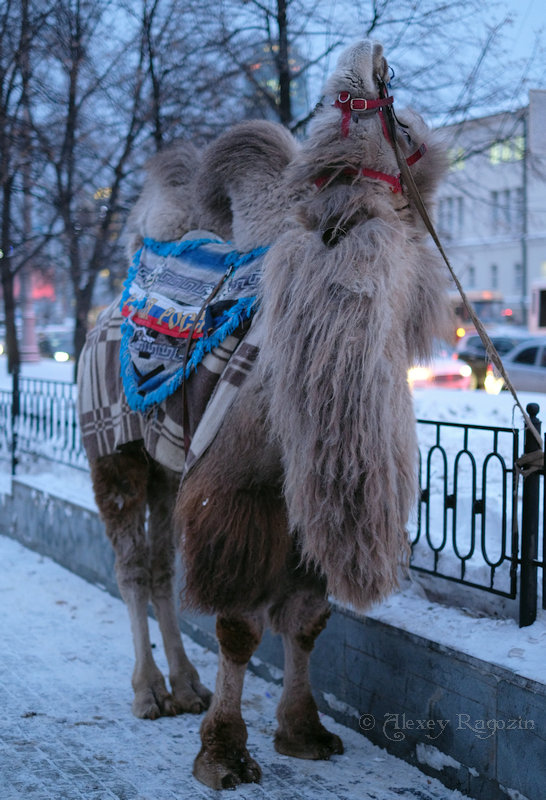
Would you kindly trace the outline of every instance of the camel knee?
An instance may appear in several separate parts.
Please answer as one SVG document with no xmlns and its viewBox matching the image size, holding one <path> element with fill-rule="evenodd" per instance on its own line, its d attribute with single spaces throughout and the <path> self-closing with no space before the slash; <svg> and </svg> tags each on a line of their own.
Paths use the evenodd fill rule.
<svg viewBox="0 0 546 800">
<path fill-rule="evenodd" d="M 246 664 L 259 645 L 263 630 L 263 625 L 257 617 L 226 617 L 218 616 L 216 624 L 216 633 L 223 655 L 231 662 L 241 665 Z"/>
<path fill-rule="evenodd" d="M 115 567 L 117 581 L 120 592 L 124 600 L 128 603 L 128 595 L 133 595 L 136 593 L 149 593 L 150 585 L 150 574 L 148 566 L 139 562 L 138 560 L 121 561 L 116 558 Z"/>
<path fill-rule="evenodd" d="M 314 646 L 316 639 L 325 628 L 331 613 L 331 609 L 327 607 L 321 610 L 303 624 L 295 634 L 295 638 L 298 645 L 306 652 L 311 652 Z"/>
<path fill-rule="evenodd" d="M 97 504 L 102 518 L 108 528 L 115 532 L 121 520 L 144 517 L 144 512 L 146 501 L 147 467 L 139 448 L 135 446 L 122 452 L 100 458 L 90 464 L 92 483 Z"/>
<path fill-rule="evenodd" d="M 326 626 L 331 613 L 330 606 L 327 599 L 318 587 L 316 590 L 302 591 L 296 592 L 290 596 L 283 602 L 272 606 L 269 610 L 269 614 L 272 630 L 290 638 L 304 651 L 308 654 L 313 649 L 315 641 Z"/>
</svg>

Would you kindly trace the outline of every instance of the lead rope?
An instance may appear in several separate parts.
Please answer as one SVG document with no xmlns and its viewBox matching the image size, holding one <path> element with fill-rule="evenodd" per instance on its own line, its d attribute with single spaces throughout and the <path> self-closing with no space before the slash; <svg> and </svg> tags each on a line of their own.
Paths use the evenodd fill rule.
<svg viewBox="0 0 546 800">
<path fill-rule="evenodd" d="M 186 382 L 187 378 L 186 374 L 191 346 L 194 333 L 198 323 L 207 308 L 219 292 L 234 271 L 234 266 L 232 263 L 204 301 L 201 307 L 195 317 L 187 338 L 183 359 L 182 378 L 180 387 L 181 403 L 181 418 L 182 438 L 186 457 L 188 452 L 190 444 L 188 425 L 186 425 L 185 417 L 187 412 L 186 393 Z"/>
<path fill-rule="evenodd" d="M 425 225 L 441 255 L 459 292 L 466 310 L 470 316 L 483 343 L 487 354 L 499 372 L 523 416 L 525 424 L 538 443 L 539 449 L 532 460 L 536 469 L 541 469 L 544 462 L 544 452 L 542 439 L 527 412 L 522 406 L 515 389 L 508 376 L 497 350 L 467 297 L 459 280 L 452 267 L 434 227 L 405 159 L 401 153 L 396 139 L 395 116 L 392 107 L 385 105 L 383 112 L 386 117 L 392 144 L 403 181 L 418 211 L 422 218 Z M 382 80 L 378 78 L 381 89 L 387 90 Z"/>
</svg>

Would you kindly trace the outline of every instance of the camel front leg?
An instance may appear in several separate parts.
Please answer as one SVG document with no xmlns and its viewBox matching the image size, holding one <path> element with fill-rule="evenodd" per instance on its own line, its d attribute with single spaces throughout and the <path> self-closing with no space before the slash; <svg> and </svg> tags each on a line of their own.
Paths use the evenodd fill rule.
<svg viewBox="0 0 546 800">
<path fill-rule="evenodd" d="M 257 614 L 226 617 L 219 616 L 217 620 L 217 635 L 220 647 L 219 663 L 215 691 L 211 705 L 201 725 L 201 736 L 202 746 L 194 764 L 193 774 L 201 782 L 216 790 L 233 788 L 242 783 L 260 782 L 261 770 L 246 748 L 247 730 L 241 714 L 241 699 L 245 672 L 250 658 L 260 642 L 264 625 L 262 616 Z"/>
<path fill-rule="evenodd" d="M 309 675 L 309 660 L 316 638 L 325 627 L 330 614 L 329 605 L 318 583 L 315 591 L 313 588 L 294 592 L 280 606 L 272 607 L 272 628 L 281 633 L 285 652 L 285 665 L 282 696 L 277 710 L 278 728 L 275 735 L 275 748 L 280 754 L 306 759 L 328 759 L 332 754 L 343 754 L 343 745 L 340 738 L 326 729 L 320 721 L 317 706 L 311 691 Z"/>
</svg>

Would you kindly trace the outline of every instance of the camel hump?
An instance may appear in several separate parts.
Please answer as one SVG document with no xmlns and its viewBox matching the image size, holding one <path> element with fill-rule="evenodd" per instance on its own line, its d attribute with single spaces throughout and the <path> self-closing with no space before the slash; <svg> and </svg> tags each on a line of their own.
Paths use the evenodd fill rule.
<svg viewBox="0 0 546 800">
<path fill-rule="evenodd" d="M 247 190 L 259 197 L 263 192 L 266 196 L 278 182 L 279 176 L 287 165 L 294 157 L 298 149 L 296 141 L 290 132 L 280 124 L 264 120 L 252 120 L 237 124 L 219 136 L 206 150 L 200 165 L 197 182 L 199 199 L 204 214 L 212 219 L 212 229 L 222 234 L 232 226 L 235 196 Z"/>
<path fill-rule="evenodd" d="M 179 141 L 151 157 L 145 165 L 147 175 L 145 186 L 152 182 L 162 187 L 188 187 L 192 182 L 196 169 L 201 157 L 200 153 L 196 146 L 190 141 Z"/>
<path fill-rule="evenodd" d="M 151 157 L 145 165 L 146 176 L 141 194 L 128 219 L 127 228 L 129 257 L 141 246 L 143 238 L 150 238 L 167 241 L 179 239 L 190 230 L 200 226 L 201 221 L 196 215 L 196 203 L 194 186 L 195 176 L 201 157 L 200 151 L 189 141 L 180 141 Z"/>
</svg>

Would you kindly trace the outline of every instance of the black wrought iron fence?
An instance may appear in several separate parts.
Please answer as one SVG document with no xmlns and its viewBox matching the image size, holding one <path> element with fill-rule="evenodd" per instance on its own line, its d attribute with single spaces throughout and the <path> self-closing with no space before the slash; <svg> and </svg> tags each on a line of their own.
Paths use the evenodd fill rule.
<svg viewBox="0 0 546 800">
<path fill-rule="evenodd" d="M 519 431 L 511 428 L 425 420 L 418 420 L 420 452 L 420 498 L 410 529 L 412 548 L 411 566 L 415 571 L 505 597 L 520 600 L 520 624 L 529 625 L 536 618 L 537 602 L 542 590 L 542 606 L 546 607 L 545 531 L 546 527 L 546 484 L 543 467 L 523 477 L 516 465 L 522 450 Z M 86 470 L 87 466 L 77 420 L 76 385 L 51 380 L 19 378 L 19 413 L 13 417 L 13 391 L 0 389 L 0 457 L 15 471 L 30 461 L 44 460 Z M 525 451 L 536 448 L 534 437 L 525 435 Z M 537 425 L 538 405 L 527 407 Z"/>
<path fill-rule="evenodd" d="M 414 569 L 475 587 L 487 588 L 490 592 L 512 598 L 516 597 L 516 579 L 519 537 L 518 526 L 513 525 L 518 510 L 516 461 L 519 455 L 519 431 L 507 428 L 420 420 L 420 501 L 417 508 L 417 520 L 412 538 Z"/>
<path fill-rule="evenodd" d="M 12 472 L 23 462 L 44 460 L 86 470 L 88 466 L 81 441 L 77 415 L 77 388 L 75 384 L 53 380 L 19 377 L 18 394 L 18 413 L 13 416 L 13 391 L 0 390 L 0 419 L 2 423 L 2 434 L 0 438 L 0 455 L 10 459 Z"/>
<path fill-rule="evenodd" d="M 546 527 L 546 484 L 543 467 L 524 474 L 518 464 L 521 451 L 519 430 L 510 428 L 418 419 L 420 454 L 420 496 L 410 533 L 412 546 L 411 566 L 414 570 L 512 599 L 520 599 L 520 625 L 530 624 L 536 617 L 538 597 L 542 594 L 542 606 L 546 607 L 545 531 Z M 527 409 L 536 427 L 540 428 L 537 404 L 530 404 Z M 535 439 L 526 433 L 524 452 L 530 452 L 538 448 Z M 537 570 L 542 572 L 542 592 L 538 591 Z"/>
</svg>

